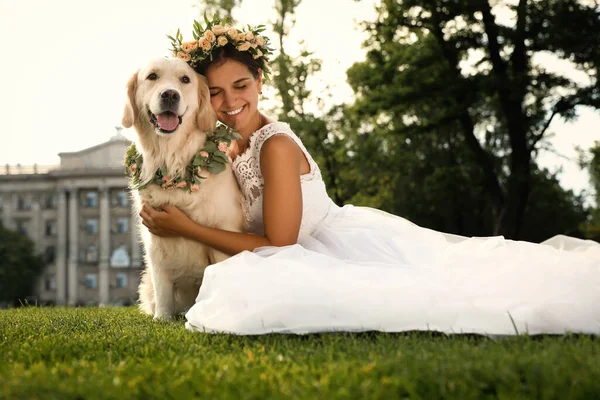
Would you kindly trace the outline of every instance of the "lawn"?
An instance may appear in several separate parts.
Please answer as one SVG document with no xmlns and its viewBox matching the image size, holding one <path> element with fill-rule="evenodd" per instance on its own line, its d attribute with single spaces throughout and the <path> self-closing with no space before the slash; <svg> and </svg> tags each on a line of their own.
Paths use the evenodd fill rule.
<svg viewBox="0 0 600 400">
<path fill-rule="evenodd" d="M 269 398 L 376 399 L 410 398 L 419 399 L 531 398 L 554 399 L 600 399 L 600 338 L 588 336 L 518 337 L 496 340 L 483 337 L 462 335 L 448 336 L 428 332 L 395 334 L 374 333 L 354 334 L 339 333 L 301 336 L 275 335 L 247 337 L 193 333 L 184 329 L 184 320 L 155 322 L 131 308 L 23 308 L 0 311 L 0 399 L 183 399 L 194 398 L 265 399 Z"/>
</svg>

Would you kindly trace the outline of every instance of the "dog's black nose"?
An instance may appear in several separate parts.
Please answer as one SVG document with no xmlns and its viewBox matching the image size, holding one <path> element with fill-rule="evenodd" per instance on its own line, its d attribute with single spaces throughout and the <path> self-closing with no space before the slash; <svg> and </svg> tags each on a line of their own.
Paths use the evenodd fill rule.
<svg viewBox="0 0 600 400">
<path fill-rule="evenodd" d="M 173 111 L 177 108 L 180 98 L 180 94 L 175 90 L 169 90 L 164 91 L 160 93 L 161 101 L 161 105 L 164 110 Z"/>
<path fill-rule="evenodd" d="M 179 101 L 180 97 L 179 93 L 177 91 L 173 90 L 166 90 L 161 93 L 161 97 L 162 99 L 173 103 Z"/>
</svg>

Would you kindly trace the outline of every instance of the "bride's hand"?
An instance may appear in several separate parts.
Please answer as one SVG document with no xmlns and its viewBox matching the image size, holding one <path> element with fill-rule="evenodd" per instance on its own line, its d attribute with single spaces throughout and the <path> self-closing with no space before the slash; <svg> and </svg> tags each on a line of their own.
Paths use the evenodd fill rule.
<svg viewBox="0 0 600 400">
<path fill-rule="evenodd" d="M 154 208 L 147 203 L 143 203 L 142 208 L 139 214 L 142 219 L 142 224 L 147 227 L 152 234 L 163 237 L 170 237 L 185 236 L 187 229 L 190 223 L 193 223 L 186 214 L 176 207 L 166 204 L 160 206 L 161 211 Z"/>
</svg>

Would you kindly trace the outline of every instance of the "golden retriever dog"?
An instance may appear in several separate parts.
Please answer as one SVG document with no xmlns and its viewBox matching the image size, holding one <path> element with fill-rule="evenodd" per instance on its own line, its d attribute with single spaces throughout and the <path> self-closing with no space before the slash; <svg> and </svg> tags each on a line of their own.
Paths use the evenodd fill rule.
<svg viewBox="0 0 600 400">
<path fill-rule="evenodd" d="M 140 182 L 150 182 L 158 168 L 165 167 L 172 178 L 181 176 L 196 153 L 201 150 L 216 124 L 216 115 L 210 103 L 209 92 L 205 78 L 197 73 L 184 61 L 172 58 L 154 59 L 131 77 L 127 85 L 127 98 L 122 123 L 125 128 L 133 126 L 138 136 L 136 146 L 143 159 L 140 177 Z M 140 220 L 140 229 L 146 265 L 139 288 L 140 308 L 155 319 L 166 319 L 180 313 L 193 305 L 201 284 L 204 270 L 209 265 L 226 259 L 228 255 L 200 243 L 185 238 L 171 237 L 160 237 L 152 234 L 142 225 Z M 132 189 L 135 211 L 139 214 L 143 201 L 157 208 L 164 203 L 178 207 L 194 221 L 203 225 L 238 232 L 243 230 L 243 217 L 240 191 L 229 164 L 226 170 L 218 174 L 203 172 L 204 177 L 197 191 L 191 192 L 177 188 L 167 189 L 152 183 L 140 190 Z"/>
</svg>

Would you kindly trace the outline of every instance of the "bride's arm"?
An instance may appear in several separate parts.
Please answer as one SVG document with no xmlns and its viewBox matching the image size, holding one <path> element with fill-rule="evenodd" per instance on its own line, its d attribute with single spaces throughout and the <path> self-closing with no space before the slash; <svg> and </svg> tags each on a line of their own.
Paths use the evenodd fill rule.
<svg viewBox="0 0 600 400">
<path fill-rule="evenodd" d="M 188 218 L 182 211 L 175 207 L 166 205 L 160 207 L 165 211 L 158 211 L 145 203 L 140 214 L 143 224 L 154 234 L 161 236 L 182 236 L 208 245 L 228 254 L 234 254 L 264 246 L 283 246 L 297 243 L 302 215 L 302 198 L 300 178 L 301 164 L 303 160 L 303 153 L 291 138 L 283 135 L 276 135 L 266 141 L 261 149 L 260 158 L 260 166 L 264 181 L 263 206 L 264 236 L 247 233 L 238 233 L 199 225 Z"/>
</svg>

